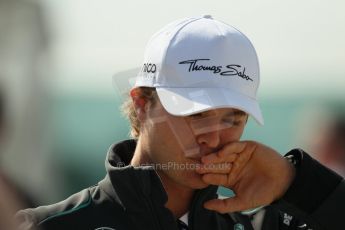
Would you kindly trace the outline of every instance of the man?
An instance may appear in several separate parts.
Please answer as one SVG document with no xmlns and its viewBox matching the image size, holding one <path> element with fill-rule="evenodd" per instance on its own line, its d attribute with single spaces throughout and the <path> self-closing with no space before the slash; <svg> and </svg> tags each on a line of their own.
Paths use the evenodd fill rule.
<svg viewBox="0 0 345 230">
<path fill-rule="evenodd" d="M 181 19 L 168 25 L 155 34 L 148 43 L 143 66 L 130 93 L 131 99 L 125 107 L 132 126 L 133 139 L 111 146 L 106 161 L 107 177 L 96 185 L 80 192 L 57 204 L 21 211 L 18 215 L 24 229 L 38 226 L 45 229 L 199 229 L 340 229 L 341 218 L 345 216 L 345 199 L 342 194 L 345 190 L 345 184 L 339 176 L 320 165 L 301 150 L 292 150 L 285 158 L 272 149 L 254 141 L 240 141 L 248 116 L 252 116 L 257 122 L 262 124 L 263 120 L 256 97 L 259 80 L 259 67 L 256 52 L 247 37 L 232 27 L 214 19 L 210 16 Z M 236 193 L 235 197 L 218 200 L 217 189 L 220 185 L 230 188 Z M 339 210 L 335 210 L 335 204 L 340 205 Z"/>
</svg>

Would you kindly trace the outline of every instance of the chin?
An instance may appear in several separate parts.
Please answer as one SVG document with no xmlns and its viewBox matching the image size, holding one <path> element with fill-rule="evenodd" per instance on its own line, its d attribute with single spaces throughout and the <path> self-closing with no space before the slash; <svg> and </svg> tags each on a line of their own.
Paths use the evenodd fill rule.
<svg viewBox="0 0 345 230">
<path fill-rule="evenodd" d="M 184 184 L 192 189 L 201 189 L 205 188 L 209 186 L 209 184 L 206 184 L 202 179 L 201 175 L 195 172 L 192 173 L 184 178 L 188 178 L 188 179 L 184 181 Z"/>
</svg>

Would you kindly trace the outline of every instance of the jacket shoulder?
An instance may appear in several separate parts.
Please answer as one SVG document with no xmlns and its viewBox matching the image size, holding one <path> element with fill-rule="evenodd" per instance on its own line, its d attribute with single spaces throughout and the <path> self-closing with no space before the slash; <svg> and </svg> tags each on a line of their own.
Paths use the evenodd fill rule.
<svg viewBox="0 0 345 230">
<path fill-rule="evenodd" d="M 34 229 L 41 226 L 50 226 L 46 229 L 60 229 L 69 222 L 74 221 L 78 222 L 80 218 L 87 216 L 90 211 L 90 207 L 93 206 L 93 200 L 92 193 L 96 192 L 98 186 L 94 186 L 83 190 L 75 194 L 60 202 L 50 205 L 34 208 L 22 210 L 16 214 L 16 218 L 20 226 L 20 229 Z M 73 216 L 73 218 L 70 217 Z"/>
</svg>

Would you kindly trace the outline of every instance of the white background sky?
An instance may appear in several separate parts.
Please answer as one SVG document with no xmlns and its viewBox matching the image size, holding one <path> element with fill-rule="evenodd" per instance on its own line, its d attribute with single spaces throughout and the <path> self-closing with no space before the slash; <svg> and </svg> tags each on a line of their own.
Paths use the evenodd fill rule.
<svg viewBox="0 0 345 230">
<path fill-rule="evenodd" d="M 271 95 L 280 94 L 285 95 L 294 94 L 302 90 L 306 93 L 343 94 L 345 85 L 345 1 L 337 0 L 310 0 L 300 1 L 296 0 L 282 1 L 277 0 L 207 1 L 196 0 L 184 1 L 179 0 L 169 1 L 147 0 L 143 1 L 89 0 L 44 0 L 43 2 L 47 10 L 46 14 L 49 23 L 52 49 L 51 55 L 53 62 L 53 89 L 62 93 L 90 93 L 102 95 L 113 95 L 113 90 L 111 76 L 116 73 L 141 66 L 145 45 L 151 35 L 166 24 L 182 17 L 207 14 L 211 14 L 214 18 L 221 20 L 238 28 L 248 36 L 256 48 L 261 66 L 261 77 L 262 81 L 260 95 Z"/>
</svg>

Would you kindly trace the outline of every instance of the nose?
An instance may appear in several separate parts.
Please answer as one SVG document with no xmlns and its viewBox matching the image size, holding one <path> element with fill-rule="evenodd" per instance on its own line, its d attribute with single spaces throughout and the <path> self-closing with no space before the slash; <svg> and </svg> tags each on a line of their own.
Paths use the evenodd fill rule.
<svg viewBox="0 0 345 230">
<path fill-rule="evenodd" d="M 220 142 L 220 132 L 218 129 L 213 131 L 203 133 L 196 136 L 196 139 L 198 144 L 201 145 L 202 148 L 215 149 L 219 146 Z"/>
</svg>

